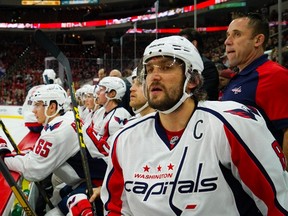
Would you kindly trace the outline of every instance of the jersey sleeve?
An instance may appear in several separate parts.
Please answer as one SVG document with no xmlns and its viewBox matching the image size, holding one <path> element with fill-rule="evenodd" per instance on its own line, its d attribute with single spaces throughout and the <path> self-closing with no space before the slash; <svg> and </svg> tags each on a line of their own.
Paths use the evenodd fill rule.
<svg viewBox="0 0 288 216">
<path fill-rule="evenodd" d="M 90 125 L 84 125 L 84 130 L 83 136 L 88 148 L 88 150 L 92 157 L 97 158 L 101 158 L 107 161 L 107 157 L 109 153 L 110 149 L 110 144 L 113 136 L 123 125 L 127 123 L 129 118 L 130 118 L 130 114 L 123 108 L 118 108 L 109 116 L 108 114 L 103 121 L 104 112 L 103 114 L 96 115 Z M 101 127 L 98 126 L 101 125 Z"/>
<path fill-rule="evenodd" d="M 288 195 L 287 191 L 288 179 L 288 174 L 285 170 L 286 166 L 286 160 L 281 148 L 267 128 L 264 119 L 258 114 L 248 116 L 244 116 L 243 113 L 237 118 L 232 118 L 224 124 L 224 132 L 227 139 L 226 146 L 217 148 L 221 162 L 227 168 L 231 171 L 233 175 L 240 183 L 245 191 L 253 200 L 263 215 L 288 215 Z M 239 115 L 239 113 L 229 113 L 227 116 L 229 120 L 229 115 Z"/>
<path fill-rule="evenodd" d="M 277 129 L 281 129 L 288 128 L 288 100 L 286 100 L 288 93 L 287 83 L 288 79 L 288 70 L 272 62 L 269 62 L 260 67 L 256 70 L 259 70 L 259 82 L 256 93 L 256 103 L 261 107 Z M 270 73 L 266 70 L 273 71 L 273 73 Z"/>
<path fill-rule="evenodd" d="M 5 162 L 9 169 L 23 174 L 24 178 L 30 181 L 38 181 L 42 180 L 63 164 L 73 155 L 79 150 L 79 146 L 76 144 L 75 139 L 77 142 L 77 135 L 71 124 L 67 122 L 63 122 L 59 127 L 48 133 L 43 132 L 37 141 L 35 145 L 33 150 L 23 156 L 19 155 L 12 157 L 5 158 Z"/>
<path fill-rule="evenodd" d="M 120 145 L 117 145 L 118 139 L 116 138 L 113 144 L 108 160 L 108 164 L 106 173 L 102 187 L 101 192 L 101 198 L 104 204 L 105 215 L 109 215 L 114 216 L 119 215 L 132 215 L 127 202 L 124 191 L 124 178 L 121 165 L 121 161 L 122 159 L 120 154 L 118 153 L 122 151 Z"/>
</svg>

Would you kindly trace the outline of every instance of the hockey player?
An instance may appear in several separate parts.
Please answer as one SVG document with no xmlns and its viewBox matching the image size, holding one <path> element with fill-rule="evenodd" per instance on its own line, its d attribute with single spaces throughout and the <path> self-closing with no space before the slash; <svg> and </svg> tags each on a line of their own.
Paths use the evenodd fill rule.
<svg viewBox="0 0 288 216">
<path fill-rule="evenodd" d="M 84 123 L 89 122 L 91 122 L 91 120 L 93 117 L 93 116 L 100 106 L 98 105 L 97 100 L 97 96 L 98 95 L 94 94 L 94 89 L 95 91 L 96 86 L 92 85 L 90 85 L 86 87 L 84 93 L 84 101 L 86 109 L 90 111 L 87 114 L 87 115 L 84 120 Z"/>
<path fill-rule="evenodd" d="M 142 83 L 140 77 L 141 68 L 143 68 L 141 62 L 141 65 L 133 70 L 132 73 L 132 85 L 130 89 L 130 105 L 133 109 L 133 110 L 136 115 L 131 117 L 129 120 L 129 122 L 151 113 L 155 112 L 155 110 L 148 105 L 147 99 L 144 95 L 143 92 Z M 90 197 L 89 201 L 92 202 L 98 197 L 100 196 L 100 188 L 94 188 L 92 197 Z"/>
<path fill-rule="evenodd" d="M 84 140 L 91 155 L 96 158 L 106 158 L 108 155 L 110 147 L 110 142 L 111 136 L 123 126 L 128 120 L 131 116 L 128 111 L 124 108 L 118 106 L 121 100 L 125 93 L 126 89 L 125 82 L 121 78 L 115 77 L 105 77 L 99 82 L 97 90 L 98 99 L 97 101 L 100 106 L 102 106 L 96 113 L 93 117 L 93 119 L 90 125 L 83 125 L 83 134 Z"/>
<path fill-rule="evenodd" d="M 257 110 L 235 102 L 204 101 L 200 89 L 203 83 L 201 72 L 203 68 L 203 63 L 197 50 L 186 38 L 179 36 L 171 36 L 155 40 L 145 48 L 143 61 L 145 66 L 144 81 L 144 90 L 151 107 L 158 110 L 157 114 L 141 118 L 124 127 L 113 136 L 107 170 L 101 192 L 101 197 L 105 207 L 105 215 L 182 215 L 219 215 L 223 216 L 250 215 L 257 215 L 280 216 L 288 215 L 288 174 L 285 170 L 286 166 L 285 158 L 278 143 L 266 127 L 265 120 Z"/>
<path fill-rule="evenodd" d="M 90 154 L 95 158 L 103 158 L 105 161 L 109 153 L 111 137 L 126 123 L 131 116 L 128 111 L 124 108 L 118 106 L 121 100 L 125 93 L 126 89 L 125 82 L 121 78 L 117 77 L 104 77 L 95 88 L 95 97 L 99 97 L 97 99 L 98 104 L 102 106 L 99 110 L 96 111 L 92 118 L 91 122 L 86 121 L 83 127 L 83 133 L 84 141 Z M 67 207 L 69 207 L 69 211 L 71 215 L 76 216 L 75 212 L 85 213 L 86 209 L 79 210 L 77 202 L 82 202 L 86 199 L 88 202 L 87 196 L 83 193 L 74 193 L 69 199 L 67 203 Z M 99 186 L 94 188 L 93 201 L 97 198 L 99 198 L 100 193 L 99 193 L 101 186 Z M 95 162 L 94 166 L 98 166 Z"/>
<path fill-rule="evenodd" d="M 85 174 L 84 176 L 81 158 L 80 151 L 73 112 L 66 112 L 63 108 L 67 95 L 65 90 L 59 84 L 50 84 L 43 86 L 36 91 L 31 98 L 33 102 L 33 112 L 35 115 L 38 122 L 44 125 L 44 127 L 39 138 L 36 143 L 33 150 L 24 155 L 7 155 L 7 149 L 4 145 L 0 147 L 1 152 L 5 151 L 4 161 L 9 169 L 17 172 L 23 175 L 24 178 L 30 181 L 40 181 L 44 179 L 52 173 L 56 174 L 68 186 L 61 193 L 62 196 L 67 199 L 64 192 L 68 193 L 73 190 L 68 188 L 79 186 L 84 180 Z M 94 180 L 102 180 L 105 172 L 106 166 L 105 162 L 97 162 L 98 166 L 97 167 L 93 166 L 94 161 L 88 156 L 91 166 L 91 177 Z M 68 213 L 68 208 L 66 207 L 66 200 L 64 201 L 63 209 L 60 201 L 62 197 L 57 200 L 55 198 L 53 203 L 56 207 L 57 203 L 63 212 L 61 213 L 58 208 L 53 209 L 51 215 L 59 215 Z"/>
<path fill-rule="evenodd" d="M 89 108 L 87 108 L 86 102 L 85 102 L 87 94 L 85 93 L 89 92 L 93 92 L 94 88 L 94 86 L 95 85 L 85 84 L 76 91 L 76 97 L 78 101 L 78 108 L 80 117 L 84 122 L 87 116 L 90 112 Z"/>
<path fill-rule="evenodd" d="M 23 107 L 22 105 L 22 110 L 24 121 L 25 126 L 31 131 L 35 133 L 40 133 L 43 127 L 42 125 L 38 123 L 32 111 L 33 108 L 31 98 L 34 93 L 43 85 L 38 85 L 33 87 L 29 90 L 24 102 Z M 42 74 L 44 84 L 53 84 L 53 83 L 61 85 L 63 84 L 59 78 L 56 78 L 56 74 L 54 70 L 52 69 L 45 69 Z"/>
<path fill-rule="evenodd" d="M 34 86 L 29 90 L 22 107 L 22 111 L 25 125 L 30 131 L 26 136 L 34 136 L 35 138 L 39 137 L 41 132 L 43 128 L 42 124 L 38 122 L 33 112 L 32 113 L 33 107 L 31 99 L 31 98 L 36 91 L 44 85 L 36 85 L 38 86 Z M 54 70 L 52 69 L 45 69 L 42 74 L 44 84 L 58 84 L 62 85 L 61 79 L 57 78 L 56 79 L 56 74 Z M 47 178 L 42 181 L 41 180 L 41 184 L 48 194 L 50 195 L 52 189 L 51 180 L 51 176 L 48 176 Z M 44 200 L 43 201 L 42 196 L 39 196 L 39 199 L 37 200 L 36 213 L 40 215 L 42 211 L 46 211 L 44 209 L 46 204 Z M 65 109 L 69 109 L 69 103 L 67 97 Z"/>
<path fill-rule="evenodd" d="M 133 112 L 136 114 L 130 120 L 146 115 L 150 113 L 155 112 L 155 110 L 149 106 L 147 99 L 144 95 L 141 80 L 139 75 L 141 72 L 141 68 L 144 68 L 142 66 L 135 68 L 132 72 L 132 85 L 130 89 L 130 100 L 129 105 L 133 108 Z"/>
</svg>

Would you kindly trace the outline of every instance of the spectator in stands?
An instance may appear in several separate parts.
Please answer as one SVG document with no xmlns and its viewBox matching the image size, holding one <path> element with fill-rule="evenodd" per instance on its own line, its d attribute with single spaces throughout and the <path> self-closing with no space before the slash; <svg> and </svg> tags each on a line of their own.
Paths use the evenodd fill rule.
<svg viewBox="0 0 288 216">
<path fill-rule="evenodd" d="M 104 68 L 100 68 L 98 71 L 98 77 L 93 79 L 93 85 L 97 85 L 105 76 L 106 78 L 106 73 Z"/>
<path fill-rule="evenodd" d="M 132 84 L 132 70 L 127 68 L 123 70 L 122 75 L 124 77 Z"/>
<path fill-rule="evenodd" d="M 180 31 L 179 35 L 186 37 L 198 50 L 204 64 L 204 69 L 202 73 L 204 80 L 203 88 L 207 91 L 208 100 L 218 100 L 218 91 L 219 79 L 218 72 L 214 63 L 203 55 L 203 52 L 204 46 L 202 38 L 199 32 L 192 28 L 187 28 Z"/>
<path fill-rule="evenodd" d="M 283 61 L 282 64 L 284 67 L 288 68 L 288 49 L 286 50 L 284 50 L 284 52 L 282 54 Z"/>
<path fill-rule="evenodd" d="M 222 100 L 233 100 L 251 106 L 258 108 L 266 120 L 268 127 L 280 145 L 282 145 L 285 156 L 288 160 L 288 101 L 286 100 L 288 93 L 287 82 L 288 84 L 288 70 L 282 66 L 268 59 L 264 53 L 267 42 L 269 38 L 269 25 L 266 19 L 260 15 L 255 13 L 245 15 L 240 15 L 234 18 L 230 24 L 227 31 L 227 37 L 225 41 L 226 51 L 230 66 L 237 66 L 240 72 L 233 77 L 223 92 Z"/>
<path fill-rule="evenodd" d="M 117 77 L 122 78 L 123 77 L 122 74 L 119 70 L 115 69 L 114 69 L 110 71 L 109 76 L 112 77 Z"/>
</svg>

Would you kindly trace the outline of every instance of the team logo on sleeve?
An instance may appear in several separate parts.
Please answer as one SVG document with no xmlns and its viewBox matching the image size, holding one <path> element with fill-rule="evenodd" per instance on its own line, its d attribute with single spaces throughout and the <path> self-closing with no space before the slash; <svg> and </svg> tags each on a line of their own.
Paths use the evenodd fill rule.
<svg viewBox="0 0 288 216">
<path fill-rule="evenodd" d="M 53 125 L 51 125 L 47 124 L 44 129 L 46 132 L 49 128 L 51 132 L 52 131 L 58 128 L 62 123 L 62 121 L 61 121 L 57 123 L 56 123 Z"/>
<path fill-rule="evenodd" d="M 249 108 L 245 106 L 241 106 L 243 107 L 235 109 L 224 111 L 224 112 L 239 116 L 244 118 L 256 120 L 256 115 L 259 116 L 259 113 L 257 109 L 253 107 L 249 107 Z"/>
<path fill-rule="evenodd" d="M 120 117 L 114 116 L 115 121 L 119 123 L 120 124 L 125 125 L 128 121 L 126 118 L 122 119 Z"/>
<path fill-rule="evenodd" d="M 238 94 L 242 92 L 241 86 L 239 87 L 233 88 L 232 91 L 235 95 Z"/>
</svg>

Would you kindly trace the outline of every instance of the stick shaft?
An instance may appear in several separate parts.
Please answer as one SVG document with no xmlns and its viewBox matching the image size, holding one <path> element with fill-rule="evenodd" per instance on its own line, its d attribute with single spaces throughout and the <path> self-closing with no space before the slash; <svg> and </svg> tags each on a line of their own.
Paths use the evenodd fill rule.
<svg viewBox="0 0 288 216">
<path fill-rule="evenodd" d="M 39 29 L 38 28 L 35 32 L 34 37 L 37 43 L 53 55 L 62 65 L 63 66 L 66 73 L 67 81 L 69 87 L 71 98 L 76 126 L 76 130 L 78 138 L 79 143 L 83 169 L 85 174 L 85 178 L 87 186 L 88 193 L 90 197 L 93 195 L 93 190 L 90 172 L 88 162 L 86 150 L 86 146 L 84 142 L 82 130 L 82 125 L 79 113 L 78 106 L 75 96 L 75 92 L 74 83 L 73 84 L 71 69 L 70 64 L 67 57 L 61 51 L 58 46 L 53 43 L 47 36 L 46 34 Z M 94 201 L 93 204 L 92 202 L 94 214 L 96 214 L 96 209 Z"/>
<path fill-rule="evenodd" d="M 0 171 L 1 171 L 3 176 L 7 182 L 10 187 L 16 198 L 19 202 L 25 212 L 27 216 L 36 216 L 36 214 L 27 200 L 23 192 L 19 187 L 13 177 L 5 164 L 1 158 L 0 160 Z"/>
</svg>

